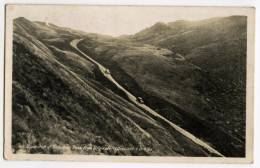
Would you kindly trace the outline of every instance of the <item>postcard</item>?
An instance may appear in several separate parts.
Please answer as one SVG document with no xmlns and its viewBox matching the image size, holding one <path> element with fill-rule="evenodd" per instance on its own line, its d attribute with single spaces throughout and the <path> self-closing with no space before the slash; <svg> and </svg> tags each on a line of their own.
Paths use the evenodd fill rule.
<svg viewBox="0 0 260 168">
<path fill-rule="evenodd" d="M 159 6 L 108 6 L 64 5 L 11 5 L 6 5 L 5 68 L 5 112 L 4 157 L 8 160 L 47 160 L 82 161 L 151 162 L 219 163 L 253 163 L 253 134 L 254 66 L 254 43 L 255 9 L 251 7 L 181 7 Z"/>
</svg>

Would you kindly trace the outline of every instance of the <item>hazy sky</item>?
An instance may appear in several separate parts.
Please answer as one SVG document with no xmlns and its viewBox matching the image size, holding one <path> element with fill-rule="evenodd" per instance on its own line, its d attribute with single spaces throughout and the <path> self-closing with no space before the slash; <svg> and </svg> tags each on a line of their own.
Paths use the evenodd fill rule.
<svg viewBox="0 0 260 168">
<path fill-rule="evenodd" d="M 243 8 L 210 8 L 174 7 L 169 7 L 125 6 L 89 6 L 49 5 L 19 5 L 15 6 L 7 6 L 7 15 L 12 18 L 20 17 L 24 17 L 32 21 L 41 21 L 51 23 L 60 26 L 68 27 L 89 32 L 117 36 L 125 34 L 133 34 L 145 28 L 153 25 L 157 22 L 164 22 L 166 23 L 178 20 L 199 20 L 216 17 L 235 15 L 245 15 L 247 11 L 246 8 L 242 9 Z"/>
</svg>

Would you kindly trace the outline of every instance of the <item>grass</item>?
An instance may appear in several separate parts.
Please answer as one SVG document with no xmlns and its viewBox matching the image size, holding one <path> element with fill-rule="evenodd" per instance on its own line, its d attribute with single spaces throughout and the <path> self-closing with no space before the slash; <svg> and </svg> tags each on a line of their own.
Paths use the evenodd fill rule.
<svg viewBox="0 0 260 168">
<path fill-rule="evenodd" d="M 221 101 L 227 100 L 215 101 L 213 97 L 208 95 L 209 89 L 213 90 L 219 87 L 212 75 L 207 72 L 198 70 L 189 64 L 191 62 L 177 60 L 178 56 L 169 53 L 165 54 L 160 49 L 158 54 L 158 49 L 140 44 L 139 46 L 128 42 L 122 43 L 117 43 L 113 41 L 113 43 L 104 43 L 86 39 L 78 44 L 79 49 L 109 69 L 113 77 L 125 88 L 135 95 L 142 97 L 147 105 L 171 121 L 192 133 L 196 136 L 213 145 L 218 150 L 226 156 L 244 156 L 245 152 L 243 138 L 237 134 L 231 133 L 228 131 L 235 126 L 226 124 L 226 117 L 214 111 L 216 109 L 215 105 L 217 104 L 219 109 L 226 109 L 231 111 L 231 108 L 222 104 Z M 208 103 L 208 96 L 212 101 Z M 227 118 L 232 118 L 232 114 Z M 244 128 L 241 124 L 239 127 Z M 242 130 L 238 131 L 243 134 Z M 218 120 L 218 124 L 214 123 Z M 225 143 L 222 142 L 225 138 Z M 231 144 L 236 144 L 235 146 Z"/>
<path fill-rule="evenodd" d="M 209 155 L 206 151 L 175 131 L 170 129 L 162 123 L 153 119 L 144 111 L 125 100 L 123 95 L 94 67 L 90 63 L 75 52 L 71 53 L 71 48 L 66 48 L 67 43 L 61 49 L 62 44 L 53 44 L 59 49 L 56 50 L 50 47 L 50 43 L 38 41 L 36 37 L 30 36 L 24 32 L 20 32 L 18 37 L 15 33 L 13 44 L 13 90 L 12 94 L 13 109 L 12 114 L 13 118 L 12 125 L 12 144 L 14 153 L 73 154 L 87 154 L 98 155 L 102 154 L 113 155 L 140 155 L 144 156 L 149 155 L 163 156 L 189 155 L 202 156 Z M 106 147 L 110 146 L 121 147 L 149 147 L 153 151 L 107 151 L 101 150 L 87 151 L 77 150 L 70 147 L 72 146 L 97 146 Z M 31 149 L 21 149 L 20 145 L 43 146 L 47 146 L 52 145 L 69 147 L 68 149 L 39 148 Z M 144 135 L 143 130 L 149 133 L 150 137 Z M 185 145 L 178 143 L 176 139 L 180 142 L 185 142 Z"/>
<path fill-rule="evenodd" d="M 23 18 L 16 20 L 14 24 L 13 73 L 13 126 L 12 144 L 15 153 L 47 153 L 128 155 L 191 156 L 205 156 L 212 155 L 180 134 L 163 121 L 148 114 L 128 101 L 125 94 L 104 77 L 102 73 L 69 44 L 72 39 L 83 37 L 83 41 L 78 44 L 79 49 L 109 69 L 113 77 L 125 88 L 135 95 L 142 97 L 145 103 L 160 114 L 210 144 L 226 156 L 241 157 L 245 154 L 243 139 L 244 129 L 243 120 L 245 103 L 243 98 L 244 88 L 244 75 L 239 75 L 245 73 L 244 63 L 245 39 L 240 37 L 235 39 L 237 33 L 243 32 L 243 26 L 237 27 L 237 30 L 224 39 L 226 33 L 233 29 L 235 25 L 240 23 L 237 19 L 231 18 L 232 23 L 224 32 L 222 27 L 212 34 L 223 32 L 216 42 L 216 36 L 212 36 L 210 30 L 212 26 L 207 27 L 208 23 L 218 23 L 214 27 L 221 25 L 221 21 L 217 20 L 190 24 L 186 22 L 182 22 L 167 24 L 159 24 L 153 29 L 144 30 L 137 39 L 114 38 L 79 32 L 70 33 L 66 28 L 49 28 L 43 23 L 31 23 Z M 91 151 L 51 149 L 29 149 L 22 151 L 18 146 L 27 144 L 36 145 L 55 145 L 68 146 L 75 145 L 134 147 L 150 147 L 153 151 Z M 157 36 L 150 36 L 153 31 L 160 31 L 163 26 L 163 32 L 157 32 Z M 237 68 L 227 68 L 233 60 Z M 197 29 L 185 34 L 188 29 L 196 27 Z M 176 53 L 183 55 L 187 60 L 182 60 Z M 234 72 L 226 76 L 221 74 L 230 71 Z M 233 128 L 237 128 L 236 133 L 229 131 Z M 201 67 L 204 71 L 198 69 L 191 64 Z M 242 117 L 239 117 L 236 111 L 240 111 Z M 233 117 L 235 122 L 227 123 Z M 145 136 L 144 131 L 148 133 L 150 137 Z M 199 30 L 196 24 L 202 25 Z M 154 46 L 148 45 L 151 41 Z M 48 37 L 45 41 L 43 37 Z"/>
</svg>

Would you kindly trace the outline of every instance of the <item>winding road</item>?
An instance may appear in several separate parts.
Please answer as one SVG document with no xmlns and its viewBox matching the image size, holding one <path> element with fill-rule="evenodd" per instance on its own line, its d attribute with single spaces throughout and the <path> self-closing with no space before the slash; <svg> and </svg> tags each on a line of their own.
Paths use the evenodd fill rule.
<svg viewBox="0 0 260 168">
<path fill-rule="evenodd" d="M 195 143 L 201 146 L 206 149 L 210 152 L 216 154 L 217 156 L 224 157 L 223 155 L 214 149 L 206 143 L 202 141 L 190 133 L 183 129 L 178 126 L 162 116 L 144 104 L 140 104 L 136 99 L 137 98 L 125 89 L 118 83 L 117 83 L 111 75 L 107 73 L 105 73 L 106 69 L 106 68 L 87 55 L 77 48 L 77 44 L 84 39 L 76 39 L 71 41 L 70 45 L 83 55 L 87 59 L 91 62 L 96 65 L 106 78 L 108 79 L 116 85 L 118 89 L 122 90 L 128 97 L 130 101 L 136 105 L 144 110 L 145 110 L 154 116 L 159 118 L 166 122 L 173 128 L 183 135 L 190 139 L 191 140 Z"/>
</svg>

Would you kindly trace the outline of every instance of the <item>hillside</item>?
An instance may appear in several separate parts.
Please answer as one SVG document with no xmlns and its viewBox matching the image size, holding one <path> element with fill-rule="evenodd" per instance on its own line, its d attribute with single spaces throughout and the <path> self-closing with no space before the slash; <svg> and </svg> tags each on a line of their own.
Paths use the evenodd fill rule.
<svg viewBox="0 0 260 168">
<path fill-rule="evenodd" d="M 226 119 L 227 127 L 231 127 L 236 128 L 228 131 L 241 140 L 245 140 L 245 123 L 246 79 L 246 68 L 247 18 L 243 16 L 232 16 L 230 17 L 220 18 L 215 18 L 199 21 L 190 22 L 188 21 L 180 21 L 164 24 L 164 27 L 167 27 L 168 31 L 156 31 L 157 24 L 131 37 L 135 41 L 150 44 L 171 50 L 173 53 L 181 55 L 189 63 L 197 67 L 207 74 L 207 79 L 211 83 L 206 83 L 199 86 L 195 86 L 196 90 L 210 100 L 210 105 L 213 109 L 213 112 L 222 116 Z M 154 32 L 160 34 L 160 36 L 154 36 Z M 217 124 L 222 121 L 221 118 Z"/>
<path fill-rule="evenodd" d="M 90 39 L 110 41 L 111 37 L 85 33 L 40 22 L 31 22 L 24 18 L 16 18 L 14 22 L 13 47 L 13 75 L 12 120 L 12 145 L 14 153 L 88 154 L 101 155 L 137 155 L 176 156 L 215 156 L 174 129 L 158 117 L 151 116 L 148 112 L 144 110 L 127 100 L 123 92 L 116 87 L 101 74 L 97 67 L 69 45 L 71 41 L 82 37 L 86 40 L 91 41 Z M 107 146 L 113 148 L 113 150 L 107 150 Z M 127 73 L 121 70 L 119 73 Z M 79 147 L 87 147 L 83 149 Z"/>
<path fill-rule="evenodd" d="M 202 139 L 213 146 L 226 156 L 245 156 L 245 111 L 246 105 L 245 101 L 246 69 L 246 17 L 240 16 L 223 17 L 215 18 L 199 21 L 192 22 L 188 21 L 178 21 L 165 24 L 160 22 L 151 27 L 141 31 L 133 36 L 124 36 L 117 38 L 112 38 L 108 39 L 83 37 L 84 40 L 78 45 L 79 49 L 87 54 L 110 70 L 114 78 L 125 88 L 136 95 L 142 97 L 147 105 L 168 119 Z"/>
</svg>

